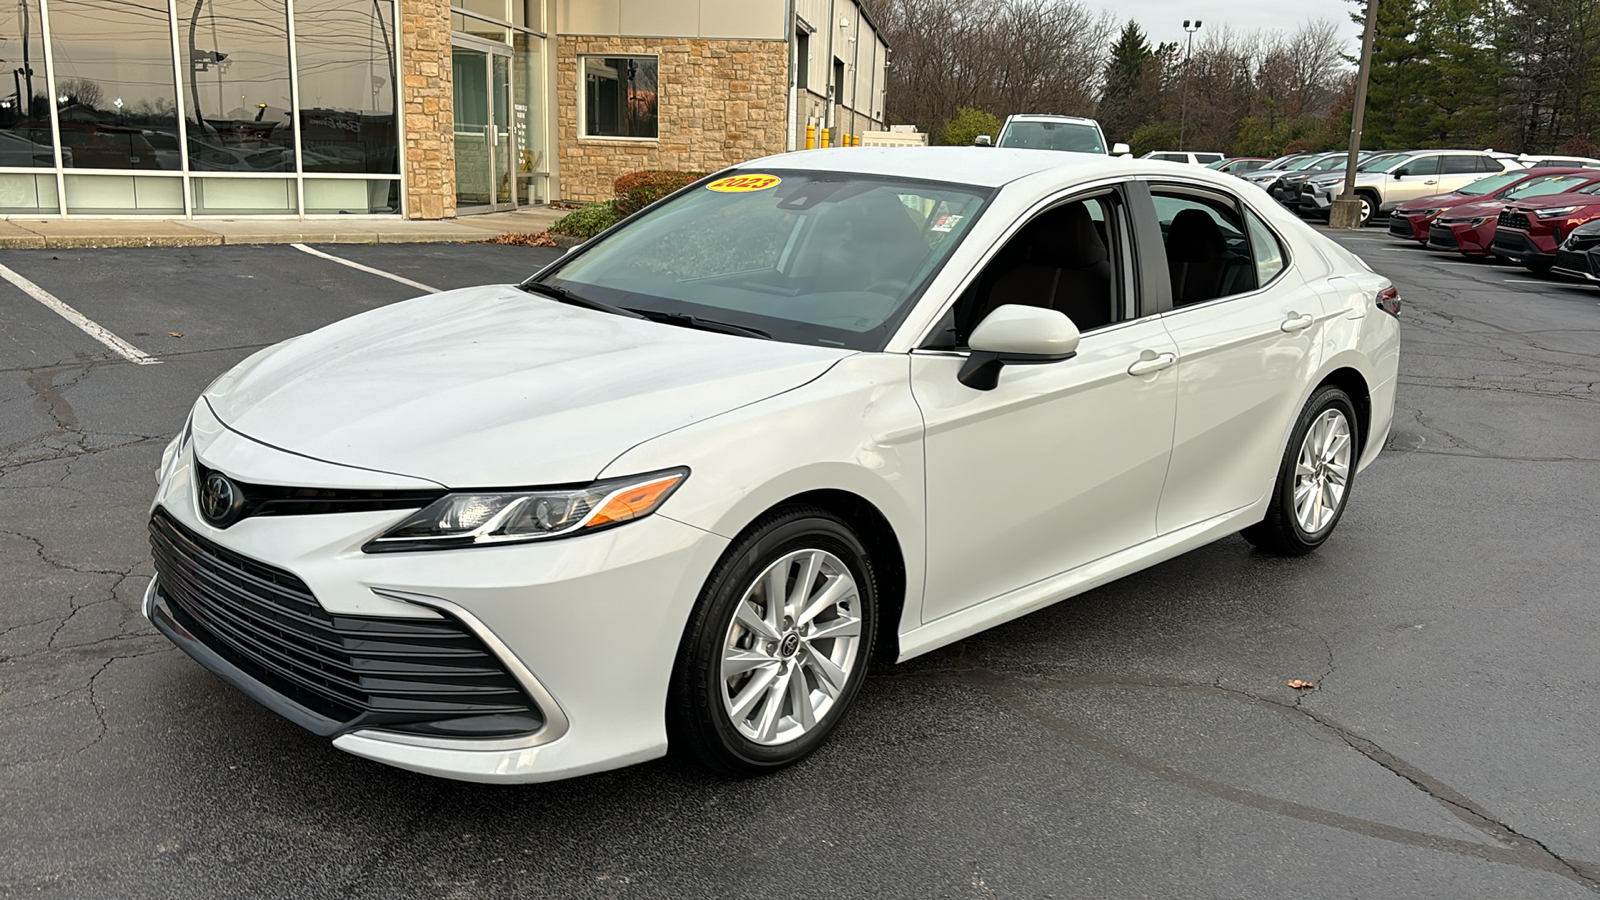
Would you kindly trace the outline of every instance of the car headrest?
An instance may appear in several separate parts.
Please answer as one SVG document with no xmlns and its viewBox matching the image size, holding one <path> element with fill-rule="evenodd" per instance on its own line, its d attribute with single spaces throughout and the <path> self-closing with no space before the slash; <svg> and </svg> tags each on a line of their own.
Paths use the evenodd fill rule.
<svg viewBox="0 0 1600 900">
<path fill-rule="evenodd" d="M 1206 212 L 1196 209 L 1184 209 L 1175 216 L 1168 231 L 1166 242 L 1166 250 L 1169 260 L 1176 262 L 1199 263 L 1214 261 L 1222 256 L 1226 248 L 1226 242 L 1214 219 Z"/>
<path fill-rule="evenodd" d="M 1083 268 L 1107 261 L 1109 256 L 1106 246 L 1084 202 L 1075 202 L 1045 213 L 1030 227 L 1039 229 L 1029 252 L 1030 262 L 1064 268 Z"/>
</svg>

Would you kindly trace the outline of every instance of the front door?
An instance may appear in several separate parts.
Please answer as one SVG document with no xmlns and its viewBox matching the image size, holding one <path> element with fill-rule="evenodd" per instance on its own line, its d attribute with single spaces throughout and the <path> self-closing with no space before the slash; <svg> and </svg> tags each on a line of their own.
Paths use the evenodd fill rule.
<svg viewBox="0 0 1600 900">
<path fill-rule="evenodd" d="M 512 208 L 516 205 L 514 164 L 510 143 L 512 125 L 510 111 L 510 48 L 490 41 L 480 41 L 457 35 L 452 48 L 455 171 L 457 212 L 462 214 Z"/>
<path fill-rule="evenodd" d="M 1117 192 L 1061 204 L 1037 216 L 999 250 L 970 289 L 980 308 L 1002 303 L 1046 305 L 1067 313 L 1083 332 L 1075 358 L 1045 364 L 1006 366 L 992 391 L 974 390 L 957 379 L 966 357 L 959 351 L 913 353 L 911 359 L 911 388 L 924 416 L 927 519 L 927 570 L 922 621 L 929 622 L 1155 538 L 1157 509 L 1169 459 L 1177 393 L 1176 347 L 1158 316 L 1145 314 L 1133 294 L 1128 217 Z M 1007 286 L 1035 280 L 1016 275 L 1045 268 L 1043 284 L 1065 287 L 1048 304 Z M 1051 215 L 1070 223 L 1069 206 L 1087 206 L 1090 216 L 1077 216 L 1079 228 L 1051 231 Z"/>
</svg>

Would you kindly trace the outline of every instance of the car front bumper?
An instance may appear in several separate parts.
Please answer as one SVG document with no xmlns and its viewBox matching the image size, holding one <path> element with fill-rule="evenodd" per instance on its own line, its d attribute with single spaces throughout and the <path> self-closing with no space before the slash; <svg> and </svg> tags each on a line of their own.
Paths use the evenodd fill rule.
<svg viewBox="0 0 1600 900">
<path fill-rule="evenodd" d="M 1500 227 L 1495 230 L 1492 245 L 1493 254 L 1523 264 L 1552 262 L 1554 258 L 1554 247 L 1544 248 L 1537 237 L 1525 232 Z M 1554 243 L 1547 236 L 1543 243 Z"/>
<path fill-rule="evenodd" d="M 245 518 L 225 530 L 210 527 L 199 514 L 195 500 L 193 448 L 183 447 L 169 468 L 150 511 L 165 515 L 211 547 L 295 576 L 325 613 L 342 621 L 435 622 L 445 618 L 466 625 L 536 703 L 544 724 L 530 732 L 488 737 L 439 736 L 336 721 L 232 662 L 221 638 L 184 627 L 164 591 L 160 567 L 145 596 L 143 613 L 166 635 L 197 660 L 258 701 L 356 755 L 427 774 L 482 782 L 525 782 L 553 780 L 628 765 L 666 753 L 666 694 L 682 630 L 710 570 L 728 540 L 658 514 L 600 533 L 546 542 L 445 550 L 367 554 L 360 547 L 410 513 L 406 510 Z M 250 478 L 261 484 L 272 457 L 255 444 L 248 462 Z M 230 459 L 203 452 L 205 465 L 228 473 Z M 298 456 L 284 469 L 304 476 L 309 461 Z M 343 467 L 310 461 L 333 480 Z"/>
</svg>

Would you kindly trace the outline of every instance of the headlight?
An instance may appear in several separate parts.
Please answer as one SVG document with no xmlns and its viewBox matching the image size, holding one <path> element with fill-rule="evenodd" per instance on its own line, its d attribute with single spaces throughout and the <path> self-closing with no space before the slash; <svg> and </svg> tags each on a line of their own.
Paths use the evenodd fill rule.
<svg viewBox="0 0 1600 900">
<path fill-rule="evenodd" d="M 1569 206 L 1567 207 L 1548 208 L 1535 211 L 1535 216 L 1540 219 L 1547 219 L 1567 215 L 1581 208 L 1577 206 Z"/>
<path fill-rule="evenodd" d="M 1437 216 L 1444 210 L 1441 208 L 1432 208 L 1430 209 L 1425 209 L 1413 212 L 1412 214 L 1426 218 L 1432 218 Z"/>
<path fill-rule="evenodd" d="M 579 488 L 497 492 L 464 491 L 448 494 L 364 546 L 364 552 L 411 551 L 546 540 L 613 527 L 649 515 L 662 505 L 689 474 L 687 467 L 635 476 L 601 481 Z"/>
</svg>

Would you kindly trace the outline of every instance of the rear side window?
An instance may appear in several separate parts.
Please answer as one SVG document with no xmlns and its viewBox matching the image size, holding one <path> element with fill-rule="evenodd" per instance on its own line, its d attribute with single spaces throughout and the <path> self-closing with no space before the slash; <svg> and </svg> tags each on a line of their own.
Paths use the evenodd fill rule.
<svg viewBox="0 0 1600 900">
<path fill-rule="evenodd" d="M 1252 256 L 1255 264 L 1257 284 L 1261 286 L 1269 284 L 1285 268 L 1285 254 L 1280 240 L 1254 212 L 1247 210 L 1246 215 Z"/>
<path fill-rule="evenodd" d="M 1237 205 L 1221 196 L 1206 193 L 1152 188 L 1152 197 L 1163 236 L 1175 308 L 1196 304 L 1255 290 L 1257 286 L 1257 267 L 1246 232 L 1247 226 Z"/>
<path fill-rule="evenodd" d="M 1443 158 L 1440 174 L 1450 175 L 1455 174 L 1468 174 L 1480 172 L 1480 161 L 1486 158 L 1474 156 L 1448 156 Z"/>
</svg>

